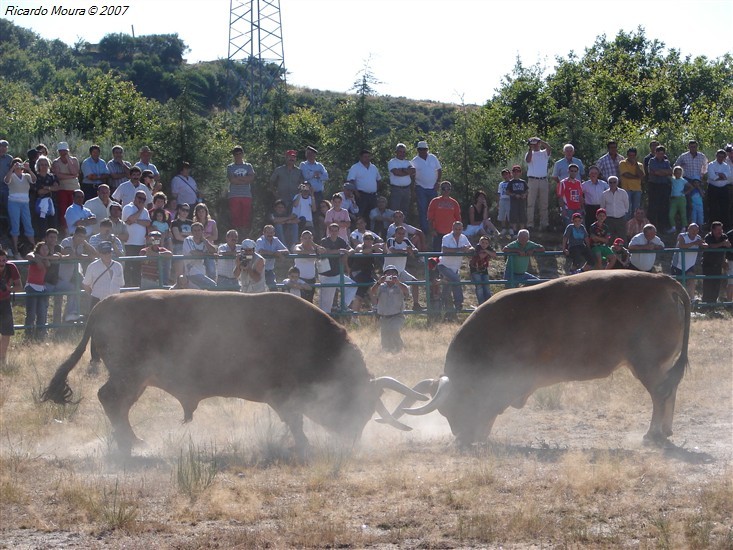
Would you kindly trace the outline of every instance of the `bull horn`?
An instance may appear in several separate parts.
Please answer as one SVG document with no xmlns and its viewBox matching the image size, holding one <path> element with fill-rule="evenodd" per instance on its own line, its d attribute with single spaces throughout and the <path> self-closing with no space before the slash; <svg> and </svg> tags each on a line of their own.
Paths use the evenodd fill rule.
<svg viewBox="0 0 733 550">
<path fill-rule="evenodd" d="M 395 419 L 389 412 L 386 407 L 381 400 L 377 400 L 376 407 L 376 412 L 382 417 L 375 420 L 378 422 L 387 424 L 402 431 L 410 431 L 413 429 L 411 427 L 404 424 Z"/>
<path fill-rule="evenodd" d="M 389 389 L 396 391 L 415 400 L 426 401 L 430 399 L 429 397 L 416 391 L 395 379 L 391 377 L 380 377 L 372 380 L 374 386 L 380 390 Z"/>
<path fill-rule="evenodd" d="M 450 391 L 450 379 L 446 376 L 441 376 L 438 381 L 438 387 L 434 396 L 429 402 L 420 407 L 414 408 L 405 408 L 401 410 L 405 413 L 412 415 L 425 415 L 438 409 L 445 401 Z"/>
<path fill-rule="evenodd" d="M 417 400 L 417 399 L 407 395 L 392 412 L 393 418 L 397 419 L 405 414 L 403 409 L 412 407 Z M 424 379 L 416 384 L 412 389 L 417 392 L 424 395 L 429 394 L 431 389 L 436 383 L 436 379 Z"/>
</svg>

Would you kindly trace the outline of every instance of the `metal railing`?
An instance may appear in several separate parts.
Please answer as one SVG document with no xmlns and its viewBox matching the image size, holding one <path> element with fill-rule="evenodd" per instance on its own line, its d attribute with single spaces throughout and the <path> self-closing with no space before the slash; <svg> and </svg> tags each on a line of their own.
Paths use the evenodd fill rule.
<svg viewBox="0 0 733 550">
<path fill-rule="evenodd" d="M 441 311 L 441 296 L 433 296 L 432 287 L 439 286 L 442 294 L 442 287 L 459 285 L 463 287 L 472 287 L 478 285 L 474 281 L 463 279 L 457 282 L 445 281 L 431 275 L 430 258 L 450 256 L 470 257 L 465 254 L 457 253 L 446 254 L 433 252 L 420 252 L 415 255 L 422 270 L 423 279 L 404 283 L 409 287 L 417 286 L 423 288 L 426 304 L 425 311 L 405 310 L 406 314 L 429 314 Z M 336 316 L 374 315 L 374 311 L 354 312 L 348 309 L 349 304 L 345 303 L 344 289 L 348 287 L 371 287 L 374 282 L 346 282 L 346 274 L 343 261 L 338 261 L 339 281 L 334 283 L 317 283 L 312 286 L 316 289 L 334 287 L 340 290 L 339 308 L 331 313 Z M 680 281 L 684 287 L 689 280 L 732 279 L 721 271 L 720 275 L 687 274 L 686 257 L 688 253 L 698 252 L 698 262 L 703 250 L 695 250 L 675 248 L 666 248 L 662 250 L 650 250 L 634 251 L 631 255 L 642 254 L 666 255 L 680 253 L 681 275 L 669 275 Z M 505 257 L 506 261 L 502 263 L 505 277 L 490 279 L 479 284 L 512 288 L 520 284 L 536 284 L 559 277 L 539 277 L 541 269 L 537 270 L 537 279 L 529 280 L 519 279 L 514 271 L 514 265 L 516 254 L 497 252 L 499 258 Z M 74 289 L 69 291 L 47 291 L 42 294 L 47 297 L 76 295 L 83 296 L 88 294 L 81 286 L 82 277 L 76 275 L 73 279 Z M 162 268 L 165 262 L 190 261 L 191 257 L 177 255 L 165 257 L 158 257 L 158 273 L 162 273 Z M 290 254 L 275 261 L 299 258 L 341 258 L 340 254 L 321 254 L 317 256 L 309 255 Z M 543 258 L 562 256 L 564 262 L 569 261 L 561 251 L 547 251 L 533 254 L 536 263 Z M 52 260 L 58 263 L 75 263 L 77 273 L 80 265 L 89 263 L 96 258 L 85 259 L 65 258 Z M 121 263 L 132 262 L 149 262 L 152 258 L 145 256 L 123 256 L 114 259 Z M 74 326 L 79 323 L 48 323 L 42 328 L 66 328 Z M 405 258 L 402 254 L 379 253 L 372 255 L 377 259 L 386 259 L 392 257 Z M 705 254 L 725 254 L 733 249 L 705 249 Z M 125 286 L 121 292 L 141 291 L 140 287 Z M 22 268 L 28 264 L 27 259 L 11 262 Z M 195 258 L 199 260 L 221 258 L 215 254 Z M 730 307 L 733 302 L 717 302 L 717 306 Z M 16 298 L 24 298 L 26 293 L 21 291 L 13 293 Z M 276 285 L 279 290 L 286 290 L 287 286 L 281 282 Z M 171 288 L 163 282 L 159 280 L 159 289 Z M 15 324 L 15 329 L 33 328 Z M 555 266 L 553 273 L 557 273 L 561 266 Z M 713 305 L 700 302 L 696 305 L 709 306 Z M 462 309 L 465 314 L 473 309 Z M 658 257 L 655 265 L 659 264 Z"/>
</svg>

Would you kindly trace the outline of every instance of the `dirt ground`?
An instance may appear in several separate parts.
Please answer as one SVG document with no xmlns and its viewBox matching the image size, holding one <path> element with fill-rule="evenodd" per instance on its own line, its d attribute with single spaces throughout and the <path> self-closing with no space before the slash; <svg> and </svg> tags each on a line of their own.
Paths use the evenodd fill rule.
<svg viewBox="0 0 733 550">
<path fill-rule="evenodd" d="M 128 460 L 117 459 L 106 419 L 95 394 L 105 377 L 86 377 L 82 361 L 69 380 L 83 400 L 76 408 L 37 403 L 41 390 L 72 344 L 24 346 L 14 342 L 15 363 L 0 374 L 0 548 L 322 548 L 733 548 L 733 348 L 730 335 L 731 318 L 693 319 L 689 369 L 679 387 L 673 435 L 667 448 L 647 447 L 641 442 L 651 416 L 651 400 L 643 388 L 624 368 L 605 380 L 557 385 L 537 391 L 522 410 L 510 409 L 496 421 L 490 442 L 465 452 L 456 448 L 446 420 L 437 413 L 406 419 L 414 431 L 402 432 L 372 421 L 357 448 L 343 449 L 313 423 L 306 426 L 314 451 L 305 464 L 294 459 L 288 434 L 267 407 L 234 399 L 210 399 L 201 404 L 190 424 L 183 425 L 180 405 L 164 392 L 148 389 L 131 413 L 133 428 L 148 444 Z M 458 324 L 404 330 L 408 348 L 398 355 L 380 352 L 378 330 L 366 320 L 350 330 L 374 375 L 392 375 L 409 384 L 440 374 L 446 347 Z M 398 402 L 398 396 L 384 395 L 390 407 Z"/>
</svg>

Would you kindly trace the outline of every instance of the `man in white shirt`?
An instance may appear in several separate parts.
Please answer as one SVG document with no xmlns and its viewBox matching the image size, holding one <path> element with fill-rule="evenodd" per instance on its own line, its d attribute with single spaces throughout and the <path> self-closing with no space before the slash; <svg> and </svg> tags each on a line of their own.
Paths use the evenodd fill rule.
<svg viewBox="0 0 733 550">
<path fill-rule="evenodd" d="M 529 188 L 527 202 L 527 228 L 531 230 L 534 226 L 535 212 L 535 206 L 539 198 L 539 226 L 543 230 L 549 226 L 549 196 L 548 163 L 551 152 L 551 148 L 549 144 L 538 137 L 533 137 L 528 140 L 528 151 L 524 157 L 527 164 L 527 183 Z"/>
<path fill-rule="evenodd" d="M 608 178 L 609 189 L 602 191 L 600 207 L 605 209 L 607 215 L 606 222 L 611 232 L 613 238 L 620 237 L 625 238 L 626 217 L 629 207 L 629 198 L 627 192 L 618 186 L 618 179 L 615 175 Z"/>
<path fill-rule="evenodd" d="M 656 227 L 652 224 L 644 225 L 643 232 L 634 236 L 629 242 L 628 250 L 632 252 L 629 267 L 639 271 L 652 272 L 656 258 L 656 253 L 641 251 L 648 251 L 661 250 L 665 247 L 663 243 L 656 234 Z"/>
<path fill-rule="evenodd" d="M 414 179 L 415 181 L 415 190 L 420 221 L 421 230 L 427 235 L 430 231 L 430 226 L 427 216 L 428 207 L 432 199 L 436 197 L 439 184 L 442 180 L 442 165 L 434 154 L 429 153 L 428 145 L 426 141 L 419 141 L 417 145 L 418 154 L 411 161 L 415 171 Z"/>
<path fill-rule="evenodd" d="M 146 234 L 151 222 L 146 206 L 147 196 L 144 190 L 140 190 L 135 193 L 133 202 L 128 204 L 123 207 L 121 219 L 126 224 L 128 231 L 128 238 L 125 244 L 125 254 L 128 256 L 139 256 L 140 252 L 146 243 Z M 138 287 L 140 286 L 141 273 L 140 272 L 140 263 L 136 261 L 126 261 L 124 268 L 124 278 L 128 285 Z"/>
<path fill-rule="evenodd" d="M 460 278 L 459 271 L 463 261 L 463 256 L 442 256 L 438 265 L 438 271 L 443 281 L 442 300 L 444 308 L 448 308 L 451 292 L 453 296 L 453 302 L 456 314 L 462 310 L 464 297 Z M 459 220 L 453 223 L 452 231 L 443 237 L 441 250 L 443 254 L 452 254 L 461 253 L 467 255 L 475 251 L 468 239 L 463 233 L 463 224 Z M 447 318 L 451 319 L 455 318 L 455 313 L 447 313 Z"/>
<path fill-rule="evenodd" d="M 356 201 L 359 208 L 359 212 L 368 219 L 369 214 L 377 205 L 377 196 L 378 188 L 381 178 L 378 169 L 371 162 L 371 152 L 365 149 L 360 152 L 360 157 L 359 162 L 355 163 L 349 170 L 346 181 L 356 186 Z"/>
<path fill-rule="evenodd" d="M 399 210 L 405 212 L 409 212 L 410 205 L 412 180 L 417 172 L 410 161 L 406 159 L 406 146 L 402 143 L 398 143 L 395 150 L 395 156 L 388 162 L 388 167 L 390 182 L 390 189 L 389 208 L 394 211 Z"/>
<path fill-rule="evenodd" d="M 305 150 L 306 160 L 300 163 L 299 168 L 302 174 L 304 181 L 309 182 L 311 186 L 312 192 L 316 205 L 320 203 L 323 199 L 324 184 L 328 181 L 329 177 L 328 172 L 322 163 L 318 162 L 316 159 L 318 152 L 314 147 L 309 145 Z"/>
<path fill-rule="evenodd" d="M 121 288 L 124 284 L 122 265 L 113 259 L 113 248 L 111 243 L 107 242 L 103 242 L 99 248 L 100 258 L 91 263 L 87 268 L 82 282 L 82 286 L 87 292 L 91 294 L 91 309 L 95 306 L 97 302 L 111 295 L 120 293 Z"/>
<path fill-rule="evenodd" d="M 99 232 L 99 223 L 104 219 L 110 217 L 109 209 L 114 204 L 118 204 L 110 199 L 111 192 L 110 187 L 106 184 L 102 184 L 97 187 L 97 197 L 88 200 L 84 203 L 84 207 L 91 211 L 97 221 L 92 225 L 87 226 L 89 236 Z"/>
</svg>

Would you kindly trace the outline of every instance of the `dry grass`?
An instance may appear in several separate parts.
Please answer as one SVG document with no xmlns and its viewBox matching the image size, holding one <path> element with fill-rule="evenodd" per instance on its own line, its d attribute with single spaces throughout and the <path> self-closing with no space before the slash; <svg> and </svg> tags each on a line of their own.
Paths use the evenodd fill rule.
<svg viewBox="0 0 733 550">
<path fill-rule="evenodd" d="M 416 430 L 404 434 L 372 422 L 357 449 L 342 449 L 314 424 L 306 427 L 315 451 L 306 465 L 293 460 L 290 437 L 275 415 L 262 405 L 221 398 L 203 401 L 191 424 L 182 425 L 180 405 L 164 392 L 148 389 L 131 413 L 133 427 L 150 444 L 129 461 L 119 462 L 112 452 L 110 429 L 95 395 L 104 378 L 85 379 L 82 366 L 71 373 L 72 388 L 85 399 L 74 409 L 38 403 L 39 390 L 71 348 L 71 343 L 23 348 L 15 341 L 13 366 L 0 372 L 0 547 L 157 548 L 415 547 L 596 548 L 733 548 L 733 361 L 730 343 L 730 319 L 696 319 L 693 324 L 690 369 L 680 385 L 673 440 L 679 447 L 662 450 L 642 446 L 652 406 L 644 389 L 626 370 L 600 381 L 567 384 L 538 391 L 523 410 L 509 410 L 497 420 L 491 443 L 463 453 L 454 448 L 446 421 L 437 414 L 407 420 Z M 381 353 L 378 333 L 367 319 L 351 330 L 375 375 L 391 374 L 410 384 L 440 373 L 446 347 L 457 325 L 405 329 L 406 350 L 398 355 Z M 399 398 L 389 395 L 390 406 Z"/>
</svg>

